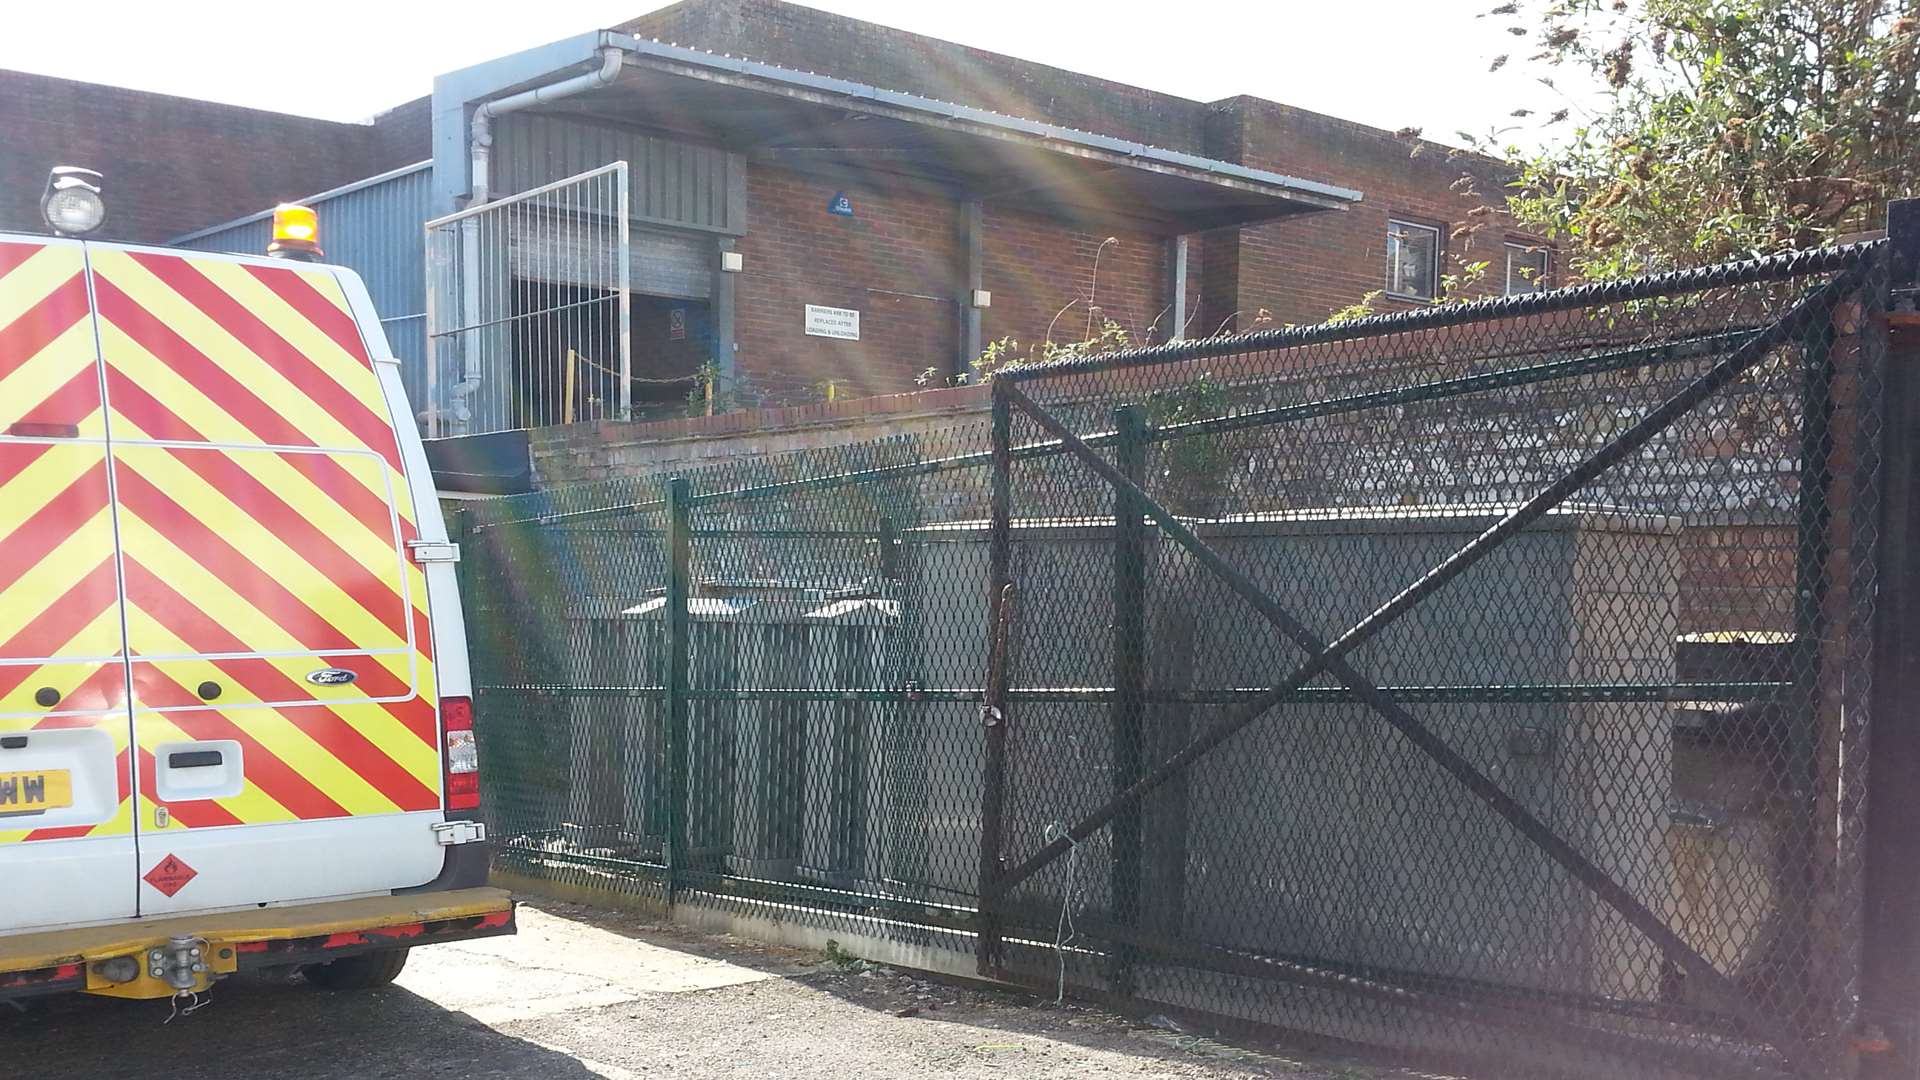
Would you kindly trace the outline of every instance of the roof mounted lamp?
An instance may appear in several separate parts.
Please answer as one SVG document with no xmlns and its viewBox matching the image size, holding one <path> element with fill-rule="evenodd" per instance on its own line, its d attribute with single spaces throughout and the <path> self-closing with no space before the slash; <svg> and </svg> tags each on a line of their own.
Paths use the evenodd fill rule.
<svg viewBox="0 0 1920 1080">
<path fill-rule="evenodd" d="M 272 219 L 272 238 L 268 248 L 268 255 L 304 261 L 316 261 L 325 255 L 319 247 L 317 213 L 311 207 L 293 204 L 281 204 L 274 209 Z"/>
<path fill-rule="evenodd" d="M 69 237 L 83 236 L 98 229 L 104 221 L 105 209 L 100 182 L 103 178 L 101 173 L 85 168 L 70 166 L 56 166 L 51 169 L 41 203 L 43 218 L 56 234 Z"/>
</svg>

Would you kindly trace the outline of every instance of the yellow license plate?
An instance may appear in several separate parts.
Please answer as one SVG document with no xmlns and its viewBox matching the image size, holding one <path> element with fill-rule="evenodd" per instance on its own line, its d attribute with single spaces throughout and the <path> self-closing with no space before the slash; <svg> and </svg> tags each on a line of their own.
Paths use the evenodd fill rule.
<svg viewBox="0 0 1920 1080">
<path fill-rule="evenodd" d="M 72 779 L 68 770 L 46 770 L 42 771 L 0 772 L 0 816 L 68 808 L 73 805 Z"/>
</svg>

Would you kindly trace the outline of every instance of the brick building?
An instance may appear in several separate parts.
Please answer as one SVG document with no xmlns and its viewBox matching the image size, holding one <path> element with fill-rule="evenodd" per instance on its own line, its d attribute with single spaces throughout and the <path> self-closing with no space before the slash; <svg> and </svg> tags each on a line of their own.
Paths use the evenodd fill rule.
<svg viewBox="0 0 1920 1080">
<path fill-rule="evenodd" d="M 393 110 L 366 124 L 340 123 L 0 69 L 0 142 L 0 230 L 37 231 L 43 229 L 38 206 L 49 167 L 62 164 L 87 166 L 105 172 L 110 214 L 99 235 L 116 240 L 161 243 L 198 228 L 253 212 L 287 198 L 343 184 L 424 158 L 427 140 L 425 104 Z"/>
<path fill-rule="evenodd" d="M 1286 322 L 1311 322 L 1378 290 L 1384 310 L 1429 299 L 1463 262 L 1491 264 L 1476 293 L 1536 287 L 1545 256 L 1455 186 L 1467 171 L 1488 191 L 1494 165 L 1436 145 L 1248 96 L 1200 103 L 771 0 L 685 0 L 631 22 L 437 77 L 432 95 L 362 124 L 342 124 L 0 72 L 0 125 L 10 136 L 0 167 L 0 229 L 36 228 L 39 182 L 51 164 L 81 164 L 107 172 L 110 237 L 248 251 L 264 244 L 264 208 L 317 192 L 330 254 L 367 277 L 427 417 L 454 416 L 489 395 L 514 399 L 434 434 L 478 433 L 614 415 L 612 398 L 553 368 L 627 340 L 633 417 L 678 413 L 697 369 L 717 371 L 724 406 L 903 391 L 960 374 L 990 341 L 1072 341 L 1109 319 L 1143 343 Z M 460 274 L 422 252 L 421 223 L 472 206 L 491 206 L 617 160 L 629 163 L 629 310 L 593 324 L 594 346 L 558 339 L 529 351 L 522 335 L 497 343 L 499 372 L 476 365 L 447 321 L 558 329 L 552 311 L 612 310 L 613 282 L 527 270 L 528 252 L 583 241 L 536 233 L 550 225 L 504 222 L 498 253 L 464 256 Z M 504 264 L 494 319 L 473 276 L 489 257 Z M 857 333 L 823 333 L 809 321 L 816 310 L 859 313 Z M 463 274 L 464 296 L 442 296 L 435 332 L 426 330 L 427 293 Z"/>
</svg>

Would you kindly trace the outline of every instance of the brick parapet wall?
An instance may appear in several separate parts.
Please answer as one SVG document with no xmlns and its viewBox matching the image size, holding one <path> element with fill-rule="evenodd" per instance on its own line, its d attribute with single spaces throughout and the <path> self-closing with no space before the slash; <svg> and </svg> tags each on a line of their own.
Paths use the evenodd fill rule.
<svg viewBox="0 0 1920 1080">
<path fill-rule="evenodd" d="M 425 158 L 429 152 L 424 102 L 409 103 L 368 124 L 341 123 L 12 71 L 0 71 L 0 131 L 4 131 L 4 152 L 0 152 L 0 230 L 44 232 L 38 205 L 49 167 L 73 164 L 103 172 L 108 214 L 99 238 L 140 242 L 157 242 Z"/>
<path fill-rule="evenodd" d="M 531 447 L 536 475 L 542 487 L 604 480 L 625 475 L 643 475 L 722 462 L 772 457 L 799 451 L 848 446 L 899 436 L 935 437 L 942 431 L 977 423 L 987 414 L 990 398 L 986 386 L 966 386 L 797 406 L 756 409 L 718 415 L 645 423 L 604 422 L 533 429 Z"/>
</svg>

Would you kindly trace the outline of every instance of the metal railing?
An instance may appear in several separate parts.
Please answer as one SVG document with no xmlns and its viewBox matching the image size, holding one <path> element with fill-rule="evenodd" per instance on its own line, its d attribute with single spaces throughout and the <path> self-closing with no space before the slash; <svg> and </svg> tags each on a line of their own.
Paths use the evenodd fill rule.
<svg viewBox="0 0 1920 1080">
<path fill-rule="evenodd" d="M 429 221 L 425 226 L 427 266 L 427 400 L 421 414 L 429 437 L 470 435 L 582 421 L 629 418 L 632 404 L 629 186 L 626 161 L 614 164 Z"/>
</svg>

